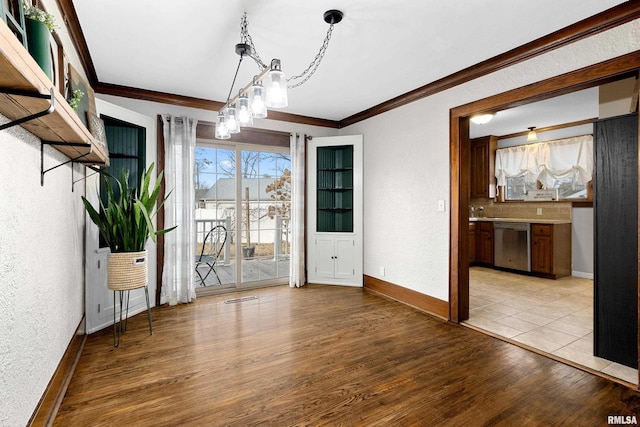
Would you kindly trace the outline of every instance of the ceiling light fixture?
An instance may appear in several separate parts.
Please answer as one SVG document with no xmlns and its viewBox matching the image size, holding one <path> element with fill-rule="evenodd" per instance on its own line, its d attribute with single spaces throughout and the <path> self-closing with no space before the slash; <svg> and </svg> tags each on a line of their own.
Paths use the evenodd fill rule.
<svg viewBox="0 0 640 427">
<path fill-rule="evenodd" d="M 536 128 L 534 127 L 528 127 L 529 131 L 527 134 L 527 141 L 537 141 L 537 135 L 534 129 Z"/>
<path fill-rule="evenodd" d="M 472 123 L 481 125 L 487 123 L 492 120 L 492 118 L 496 115 L 492 113 L 487 113 L 485 114 L 478 114 L 471 117 L 470 119 Z"/>
<path fill-rule="evenodd" d="M 313 60 L 303 72 L 288 79 L 287 80 L 281 68 L 281 60 L 273 59 L 269 66 L 262 62 L 256 50 L 251 36 L 248 31 L 248 23 L 245 11 L 241 19 L 241 42 L 235 45 L 235 51 L 240 57 L 237 67 L 225 105 L 218 112 L 215 135 L 217 139 L 229 139 L 231 134 L 240 132 L 242 126 L 252 126 L 254 118 L 266 118 L 268 114 L 268 108 L 285 108 L 288 104 L 287 89 L 292 89 L 300 86 L 310 79 L 319 66 L 327 50 L 334 26 L 342 20 L 344 14 L 338 10 L 328 10 L 323 15 L 324 21 L 330 25 L 321 48 Z M 245 56 L 254 60 L 260 69 L 260 73 L 253 77 L 252 82 L 243 87 L 235 97 L 231 97 L 241 63 Z M 298 81 L 289 86 L 287 82 Z"/>
</svg>

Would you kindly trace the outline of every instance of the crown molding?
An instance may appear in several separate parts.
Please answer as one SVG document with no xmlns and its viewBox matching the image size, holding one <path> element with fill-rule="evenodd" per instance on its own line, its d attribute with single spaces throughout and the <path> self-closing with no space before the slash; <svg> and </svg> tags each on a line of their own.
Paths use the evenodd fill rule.
<svg viewBox="0 0 640 427">
<path fill-rule="evenodd" d="M 626 2 L 516 48 L 411 91 L 341 120 L 340 127 L 345 127 L 418 100 L 435 94 L 540 55 L 631 21 L 640 18 L 640 0 L 631 0 Z"/>
</svg>

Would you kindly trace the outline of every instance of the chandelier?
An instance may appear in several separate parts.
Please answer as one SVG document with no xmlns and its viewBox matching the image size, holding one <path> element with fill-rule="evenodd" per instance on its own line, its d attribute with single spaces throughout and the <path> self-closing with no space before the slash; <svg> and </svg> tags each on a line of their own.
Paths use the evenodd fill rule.
<svg viewBox="0 0 640 427">
<path fill-rule="evenodd" d="M 309 65 L 303 72 L 287 79 L 283 73 L 280 59 L 272 59 L 268 67 L 261 59 L 257 52 L 251 36 L 248 31 L 248 23 L 245 11 L 241 19 L 241 41 L 235 47 L 235 51 L 240 57 L 226 102 L 217 115 L 215 135 L 216 139 L 229 139 L 233 133 L 239 133 L 242 126 L 253 126 L 253 119 L 267 118 L 269 108 L 285 108 L 288 104 L 287 90 L 298 87 L 308 81 L 318 68 L 327 50 L 334 26 L 342 20 L 343 14 L 340 10 L 330 10 L 323 13 L 324 21 L 330 25 L 321 48 Z M 251 58 L 258 65 L 259 73 L 253 77 L 252 81 L 239 90 L 238 94 L 231 98 L 240 67 L 245 56 Z"/>
</svg>

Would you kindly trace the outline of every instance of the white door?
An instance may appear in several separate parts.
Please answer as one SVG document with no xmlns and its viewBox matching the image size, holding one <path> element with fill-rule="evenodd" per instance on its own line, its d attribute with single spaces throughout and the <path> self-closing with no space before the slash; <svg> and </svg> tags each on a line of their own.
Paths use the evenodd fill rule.
<svg viewBox="0 0 640 427">
<path fill-rule="evenodd" d="M 335 270 L 334 277 L 338 279 L 350 279 L 354 277 L 355 271 L 355 241 L 353 237 L 335 237 L 335 247 L 334 251 L 335 255 L 334 262 L 335 260 Z"/>
<path fill-rule="evenodd" d="M 316 239 L 316 251 L 317 255 L 315 268 L 317 277 L 330 278 L 334 278 L 334 238 L 331 236 L 323 236 L 319 235 Z"/>
</svg>

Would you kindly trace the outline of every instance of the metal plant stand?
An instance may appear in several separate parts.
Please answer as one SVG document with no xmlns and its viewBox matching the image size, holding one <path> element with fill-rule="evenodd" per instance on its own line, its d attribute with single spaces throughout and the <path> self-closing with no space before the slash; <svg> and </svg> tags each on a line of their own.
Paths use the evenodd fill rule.
<svg viewBox="0 0 640 427">
<path fill-rule="evenodd" d="M 114 303 L 113 307 L 114 319 L 114 347 L 119 347 L 120 339 L 121 334 L 125 332 L 127 326 L 130 295 L 130 290 L 124 290 L 118 291 L 114 290 Z M 148 286 L 144 286 L 146 300 L 148 320 L 149 324 L 150 335 L 152 335 L 152 322 L 149 299 Z M 119 305 L 120 307 L 119 322 L 116 322 L 117 315 L 116 310 L 116 293 L 119 293 Z M 124 323 L 122 318 L 123 308 L 124 303 L 126 306 Z"/>
</svg>

